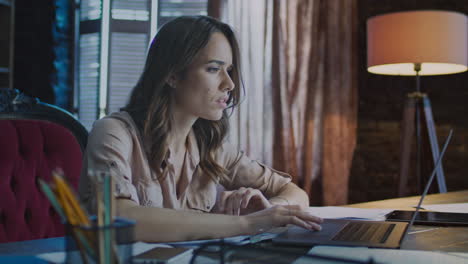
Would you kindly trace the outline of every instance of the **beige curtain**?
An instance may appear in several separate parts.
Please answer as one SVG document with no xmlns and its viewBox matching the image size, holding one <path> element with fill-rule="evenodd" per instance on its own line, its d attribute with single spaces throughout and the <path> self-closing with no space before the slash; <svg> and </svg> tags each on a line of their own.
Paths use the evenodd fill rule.
<svg viewBox="0 0 468 264">
<path fill-rule="evenodd" d="M 251 157 L 272 166 L 273 150 L 273 136 L 274 132 L 273 127 L 273 114 L 271 76 L 271 39 L 273 2 L 269 0 L 232 0 L 223 2 L 222 20 L 233 27 L 239 40 L 241 55 L 243 78 L 245 86 L 245 95 L 241 104 L 230 118 L 231 130 L 229 137 L 229 141 L 245 152 Z"/>
<path fill-rule="evenodd" d="M 275 168 L 292 174 L 295 182 L 309 194 L 312 204 L 323 205 L 338 205 L 347 203 L 349 174 L 356 138 L 357 91 L 356 50 L 357 31 L 356 26 L 357 15 L 356 10 L 357 0 L 254 0 L 223 0 L 222 5 L 221 19 L 234 27 L 239 37 L 242 54 L 243 68 L 247 96 L 231 120 L 232 131 L 229 140 L 244 150 L 253 158 L 258 159 Z"/>
</svg>

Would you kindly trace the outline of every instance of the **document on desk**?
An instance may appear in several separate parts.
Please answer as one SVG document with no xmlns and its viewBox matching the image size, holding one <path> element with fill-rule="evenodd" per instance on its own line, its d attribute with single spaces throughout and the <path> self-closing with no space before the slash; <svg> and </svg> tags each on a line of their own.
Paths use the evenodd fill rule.
<svg viewBox="0 0 468 264">
<path fill-rule="evenodd" d="M 349 207 L 327 206 L 321 207 L 309 207 L 308 211 L 314 215 L 318 216 L 322 218 L 347 219 L 373 220 L 376 221 L 385 220 L 385 215 L 394 210 L 392 209 L 373 209 L 353 208 Z"/>
<path fill-rule="evenodd" d="M 204 244 L 213 243 L 220 243 L 222 242 L 233 245 L 239 245 L 237 246 L 243 245 L 260 242 L 260 241 L 267 240 L 271 239 L 276 236 L 280 233 L 285 231 L 287 229 L 284 227 L 280 227 L 269 230 L 266 232 L 255 235 L 245 235 L 229 237 L 221 239 L 197 240 L 188 241 L 174 242 L 170 242 L 166 244 L 176 247 L 198 247 Z"/>
<path fill-rule="evenodd" d="M 37 255 L 36 257 L 40 259 L 48 261 L 50 263 L 64 263 L 65 261 L 66 256 L 66 252 L 60 251 L 62 252 L 57 252 L 45 253 Z M 141 242 L 137 242 L 133 244 L 133 256 L 134 256 L 147 251 L 154 248 L 159 247 L 172 247 L 166 244 L 149 243 Z"/>
<path fill-rule="evenodd" d="M 468 203 L 454 203 L 450 204 L 441 204 L 427 205 L 423 205 L 423 207 L 427 210 L 435 211 L 440 212 L 444 212 L 463 213 L 468 213 Z"/>
<path fill-rule="evenodd" d="M 218 239 L 198 240 L 185 241 L 177 242 L 170 242 L 166 244 L 176 247 L 197 247 L 204 244 L 211 243 L 215 243 L 223 241 L 230 244 L 242 245 L 250 243 L 250 240 L 248 240 L 252 237 L 247 235 L 243 235 L 241 236 L 237 236 L 229 237 L 222 239 Z"/>
<path fill-rule="evenodd" d="M 453 264 L 468 263 L 468 253 L 437 252 L 429 251 L 407 250 L 385 249 L 374 249 L 355 247 L 316 246 L 307 253 L 310 255 L 316 255 L 334 257 L 366 262 L 372 258 L 373 262 L 371 263 L 381 264 L 379 263 L 392 264 L 410 263 L 415 264 L 438 264 L 442 263 L 447 264 Z M 335 261 L 319 259 L 315 259 L 307 257 L 302 257 L 293 262 L 293 264 L 331 264 L 344 263 Z"/>
</svg>

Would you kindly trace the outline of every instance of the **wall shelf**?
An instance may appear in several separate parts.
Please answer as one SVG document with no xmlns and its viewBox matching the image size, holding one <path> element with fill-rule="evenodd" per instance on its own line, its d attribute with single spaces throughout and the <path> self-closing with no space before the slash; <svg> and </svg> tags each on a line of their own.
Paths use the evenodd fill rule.
<svg viewBox="0 0 468 264">
<path fill-rule="evenodd" d="M 13 37 L 13 28 L 14 12 L 15 0 L 0 0 L 0 61 L 0 88 L 7 88 L 12 86 L 12 63 L 13 45 L 12 41 Z"/>
<path fill-rule="evenodd" d="M 0 0 L 0 5 L 4 5 L 11 6 L 11 0 Z"/>
</svg>

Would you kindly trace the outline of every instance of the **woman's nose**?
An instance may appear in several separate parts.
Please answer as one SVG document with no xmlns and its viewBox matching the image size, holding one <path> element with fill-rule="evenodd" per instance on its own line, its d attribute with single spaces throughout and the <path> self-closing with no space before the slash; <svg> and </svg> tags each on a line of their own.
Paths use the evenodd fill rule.
<svg viewBox="0 0 468 264">
<path fill-rule="evenodd" d="M 223 83 L 222 89 L 228 91 L 228 92 L 233 90 L 235 87 L 235 85 L 230 75 L 228 74 L 230 73 L 225 73 L 225 79 Z"/>
</svg>

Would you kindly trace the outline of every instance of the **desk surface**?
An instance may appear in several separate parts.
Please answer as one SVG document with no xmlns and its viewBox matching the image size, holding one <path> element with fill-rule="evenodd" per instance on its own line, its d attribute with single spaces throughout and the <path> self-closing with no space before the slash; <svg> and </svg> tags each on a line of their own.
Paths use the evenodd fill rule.
<svg viewBox="0 0 468 264">
<path fill-rule="evenodd" d="M 425 226 L 414 226 L 402 245 L 403 249 L 432 250 L 468 252 L 468 227 L 451 227 L 445 228 Z M 64 242 L 63 238 L 49 238 L 36 240 L 6 243 L 0 243 L 0 255 L 34 255 L 47 252 L 55 252 L 64 250 Z M 419 196 L 393 199 L 363 203 L 348 205 L 349 207 L 364 208 L 382 208 L 411 209 L 419 200 Z M 468 203 L 468 190 L 462 191 L 441 194 L 429 194 L 423 204 L 435 204 L 464 203 Z M 276 246 L 270 245 L 267 243 L 260 247 L 274 248 Z M 306 252 L 308 251 L 304 249 L 296 249 Z"/>
<path fill-rule="evenodd" d="M 387 208 L 405 210 L 412 209 L 419 202 L 420 196 L 411 196 L 413 197 L 396 198 L 370 202 L 360 203 L 355 204 L 347 205 L 348 207 L 363 208 L 378 208 L 385 209 Z M 463 191 L 452 192 L 437 194 L 433 194 L 427 195 L 423 202 L 423 205 L 436 204 L 464 203 L 468 203 L 468 189 Z"/>
<path fill-rule="evenodd" d="M 427 250 L 451 251 L 456 252 L 468 252 L 468 227 L 448 227 L 426 226 L 419 225 L 413 227 L 411 231 L 402 244 L 402 248 L 406 249 Z M 347 205 L 347 207 L 362 208 L 398 209 L 401 210 L 414 210 L 414 206 L 418 204 L 420 196 L 414 196 L 410 197 L 398 198 L 369 202 Z M 427 195 L 423 202 L 422 206 L 432 204 L 468 203 L 468 190 L 460 191 L 437 194 L 433 194 Z M 419 233 L 415 232 L 422 231 Z"/>
</svg>

